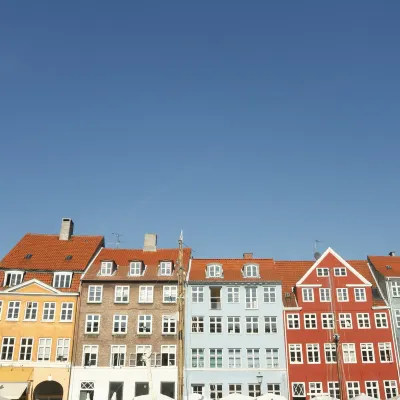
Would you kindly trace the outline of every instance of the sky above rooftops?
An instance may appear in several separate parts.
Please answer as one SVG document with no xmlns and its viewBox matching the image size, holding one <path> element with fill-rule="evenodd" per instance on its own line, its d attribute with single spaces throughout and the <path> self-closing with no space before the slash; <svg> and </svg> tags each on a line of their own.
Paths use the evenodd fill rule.
<svg viewBox="0 0 400 400">
<path fill-rule="evenodd" d="M 243 252 L 254 252 L 254 256 L 281 259 L 312 259 L 314 239 L 322 239 L 321 250 L 330 245 L 346 259 L 363 259 L 368 254 L 386 254 L 392 250 L 399 250 L 399 173 L 400 87 L 400 2 L 337 2 L 200 1 L 108 2 L 102 0 L 57 2 L 48 0 L 39 2 L 2 2 L 0 9 L 0 144 L 0 258 L 27 232 L 58 233 L 62 216 L 74 218 L 76 233 L 105 235 L 108 247 L 116 244 L 112 232 L 122 233 L 122 247 L 142 247 L 144 232 L 158 232 L 161 247 L 176 247 L 181 228 L 195 257 L 240 257 Z"/>
</svg>

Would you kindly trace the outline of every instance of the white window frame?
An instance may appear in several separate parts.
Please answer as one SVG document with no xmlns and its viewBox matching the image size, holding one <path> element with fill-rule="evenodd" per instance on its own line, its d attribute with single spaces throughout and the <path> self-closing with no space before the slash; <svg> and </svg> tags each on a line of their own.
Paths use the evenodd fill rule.
<svg viewBox="0 0 400 400">
<path fill-rule="evenodd" d="M 253 286 L 246 286 L 245 289 L 245 300 L 246 304 L 245 305 L 245 309 L 258 309 L 258 288 Z"/>
<path fill-rule="evenodd" d="M 355 397 L 359 396 L 361 394 L 360 385 L 359 381 L 347 381 L 346 384 L 347 398 L 350 400 Z M 350 395 L 351 392 L 354 395 Z"/>
<path fill-rule="evenodd" d="M 348 288 L 338 288 L 336 289 L 337 295 L 337 301 L 340 302 L 349 302 Z"/>
<path fill-rule="evenodd" d="M 145 303 L 149 304 L 154 302 L 154 286 L 152 285 L 141 285 L 143 286 L 139 286 L 139 298 L 138 302 L 141 303 Z"/>
<path fill-rule="evenodd" d="M 294 399 L 298 397 L 307 397 L 305 386 L 305 383 L 303 382 L 293 382 L 291 383 L 292 395 L 292 399 Z M 301 388 L 302 386 L 301 392 L 296 393 L 295 389 L 295 385 L 299 386 Z"/>
<path fill-rule="evenodd" d="M 1 347 L 1 361 L 13 361 L 16 344 L 16 338 L 14 337 L 10 337 L 6 336 L 8 337 L 3 337 Z M 4 348 L 6 349 L 6 358 L 3 358 Z M 11 350 L 11 358 L 9 358 L 10 348 Z"/>
<path fill-rule="evenodd" d="M 264 319 L 264 333 L 269 334 L 274 334 L 278 333 L 278 326 L 277 317 L 275 316 L 265 316 Z M 270 328 L 268 332 L 267 328 L 268 324 Z"/>
<path fill-rule="evenodd" d="M 124 285 L 116 285 L 114 291 L 114 303 L 118 303 L 127 304 L 129 303 L 130 291 L 130 286 Z"/>
<path fill-rule="evenodd" d="M 378 345 L 379 354 L 379 358 L 381 363 L 392 363 L 394 359 L 393 360 L 393 355 L 392 346 L 390 342 L 379 342 Z M 384 360 L 383 357 L 382 357 L 384 354 Z"/>
<path fill-rule="evenodd" d="M 328 364 L 336 364 L 337 362 L 337 347 L 335 343 L 324 343 L 324 351 L 325 363 Z M 330 358 L 330 362 L 329 360 Z"/>
<path fill-rule="evenodd" d="M 126 345 L 111 345 L 110 348 L 110 366 L 111 368 L 115 368 L 124 367 L 126 364 Z M 114 365 L 114 355 L 117 355 L 116 360 L 116 365 Z"/>
<path fill-rule="evenodd" d="M 60 320 L 59 322 L 65 323 L 69 322 L 73 322 L 74 308 L 74 303 L 72 302 L 62 302 L 61 307 L 60 316 Z M 66 317 L 64 318 L 63 319 L 63 314 Z"/>
<path fill-rule="evenodd" d="M 249 397 L 253 398 L 260 397 L 261 395 L 261 385 L 257 383 L 249 383 L 248 386 L 248 393 Z"/>
<path fill-rule="evenodd" d="M 319 288 L 319 292 L 320 302 L 330 302 L 331 300 L 331 289 L 329 288 Z"/>
<path fill-rule="evenodd" d="M 339 398 L 340 391 L 339 382 L 337 381 L 328 381 L 328 392 L 329 396 L 336 399 Z"/>
<path fill-rule="evenodd" d="M 70 288 L 72 283 L 72 277 L 73 273 L 71 272 L 55 272 L 53 278 L 53 282 L 52 286 L 55 288 Z M 57 285 L 55 284 L 58 283 Z"/>
<path fill-rule="evenodd" d="M 114 263 L 113 261 L 102 261 L 101 264 L 100 272 L 100 276 L 112 276 Z"/>
<path fill-rule="evenodd" d="M 210 348 L 209 351 L 209 368 L 214 369 L 219 369 L 223 368 L 223 349 L 221 348 Z M 215 366 L 212 366 L 211 362 L 214 358 L 215 362 Z M 219 362 L 220 360 L 220 364 Z"/>
<path fill-rule="evenodd" d="M 396 327 L 399 328 L 400 328 L 400 309 L 395 309 L 395 313 Z"/>
<path fill-rule="evenodd" d="M 357 323 L 358 329 L 371 329 L 371 324 L 370 317 L 369 313 L 357 313 Z"/>
<path fill-rule="evenodd" d="M 265 349 L 266 353 L 266 368 L 269 369 L 274 369 L 279 368 L 279 349 L 277 348 L 267 348 Z M 271 362 L 269 365 L 268 360 L 271 360 Z"/>
<path fill-rule="evenodd" d="M 373 343 L 360 343 L 361 362 L 364 363 L 375 363 L 375 356 Z M 365 355 L 367 360 L 365 362 L 364 358 L 364 354 Z M 372 354 L 372 360 L 371 362 L 370 357 Z"/>
<path fill-rule="evenodd" d="M 209 264 L 211 265 L 207 265 L 207 278 L 218 278 L 223 276 L 222 270 L 222 266 L 218 264 Z"/>
<path fill-rule="evenodd" d="M 205 366 L 205 349 L 203 348 L 191 348 L 191 368 L 204 368 Z M 195 363 L 193 362 L 194 360 L 195 362 Z"/>
<path fill-rule="evenodd" d="M 340 329 L 353 329 L 352 318 L 352 314 L 350 313 L 339 313 L 339 323 Z M 347 327 L 347 322 L 350 322 L 350 325 L 348 326 Z"/>
<path fill-rule="evenodd" d="M 163 315 L 162 318 L 162 335 L 176 335 L 177 331 L 177 320 L 175 316 L 167 315 Z"/>
<path fill-rule="evenodd" d="M 270 394 L 281 395 L 281 387 L 280 383 L 267 383 L 267 393 Z"/>
<path fill-rule="evenodd" d="M 148 335 L 152 334 L 153 318 L 154 317 L 150 314 L 139 314 L 138 317 L 137 334 L 140 335 Z M 147 329 L 150 327 L 150 330 Z M 140 331 L 143 330 L 142 332 Z"/>
<path fill-rule="evenodd" d="M 291 314 L 287 314 L 287 329 L 299 330 L 300 328 L 300 315 L 297 313 L 289 313 Z M 296 324 L 297 321 L 297 327 L 295 326 Z"/>
<path fill-rule="evenodd" d="M 312 288 L 302 288 L 302 298 L 303 302 L 314 302 L 314 289 Z"/>
<path fill-rule="evenodd" d="M 339 277 L 343 276 L 347 276 L 347 269 L 344 267 L 335 267 L 334 270 L 334 276 Z"/>
<path fill-rule="evenodd" d="M 314 313 L 305 313 L 304 316 L 304 329 L 314 329 L 312 330 L 318 329 L 317 319 L 317 315 Z M 314 327 L 312 326 L 313 324 L 314 326 Z"/>
<path fill-rule="evenodd" d="M 131 261 L 129 267 L 129 276 L 142 276 L 143 272 L 143 263 L 140 261 Z"/>
<path fill-rule="evenodd" d="M 374 313 L 375 323 L 375 327 L 378 329 L 385 329 L 389 328 L 387 314 L 385 313 Z M 382 326 L 377 326 L 380 324 Z M 381 323 L 384 322 L 384 324 Z"/>
<path fill-rule="evenodd" d="M 391 291 L 392 297 L 400 297 L 400 282 L 398 281 L 391 281 Z"/>
<path fill-rule="evenodd" d="M 354 296 L 355 302 L 365 302 L 367 301 L 366 294 L 366 289 L 364 288 L 354 288 Z"/>
<path fill-rule="evenodd" d="M 260 349 L 258 348 L 246 348 L 246 350 L 247 368 L 255 369 L 259 369 L 261 365 L 260 356 Z"/>
<path fill-rule="evenodd" d="M 56 302 L 45 302 L 43 303 L 42 322 L 55 322 L 56 308 Z M 47 313 L 47 318 L 45 318 L 45 317 Z M 52 314 L 52 318 L 50 318 L 51 316 Z"/>
<path fill-rule="evenodd" d="M 223 334 L 223 320 L 221 316 L 210 316 L 209 319 L 209 333 L 213 335 L 216 334 Z"/>
<path fill-rule="evenodd" d="M 71 339 L 69 338 L 57 338 L 56 347 L 56 352 L 55 361 L 58 362 L 68 362 L 70 353 L 70 349 Z M 59 355 L 60 351 L 64 357 L 66 352 L 66 360 L 58 360 Z"/>
<path fill-rule="evenodd" d="M 32 337 L 21 337 L 20 342 L 19 356 L 18 360 L 21 361 L 33 361 L 33 354 L 34 338 Z M 30 347 L 30 357 L 28 360 L 26 356 Z M 25 350 L 24 355 L 24 357 L 20 357 L 22 356 L 22 352 L 23 348 Z M 27 343 L 23 344 L 23 340 L 27 341 L 26 342 Z M 31 341 L 30 344 L 28 341 Z"/>
<path fill-rule="evenodd" d="M 100 332 L 101 314 L 86 314 L 85 323 L 85 334 L 94 335 L 98 335 Z M 97 330 L 94 330 L 95 324 L 97 321 Z M 90 330 L 88 329 L 90 326 Z"/>
<path fill-rule="evenodd" d="M 303 357 L 302 348 L 302 344 L 290 344 L 288 345 L 289 349 L 289 363 L 292 364 L 303 364 Z M 294 356 L 294 361 L 292 361 L 291 352 L 295 357 Z M 297 360 L 299 360 L 298 355 L 300 355 L 300 361 Z"/>
<path fill-rule="evenodd" d="M 87 367 L 97 367 L 98 361 L 98 350 L 99 346 L 97 345 L 89 345 L 89 344 L 83 346 L 82 359 L 82 366 Z M 87 354 L 91 355 L 89 357 L 90 364 L 85 366 L 85 355 Z M 93 365 L 92 362 L 93 354 L 95 357 L 95 362 Z"/>
<path fill-rule="evenodd" d="M 113 314 L 113 319 L 112 334 L 115 335 L 126 335 L 128 331 L 128 315 L 120 314 Z M 121 331 L 123 327 L 125 322 L 125 331 Z M 114 329 L 116 328 L 116 323 L 118 327 L 118 330 Z"/>
<path fill-rule="evenodd" d="M 276 287 L 272 286 L 265 286 L 263 292 L 263 299 L 264 303 L 273 304 L 271 303 L 276 303 Z"/>
<path fill-rule="evenodd" d="M 242 394 L 242 384 L 235 384 L 232 383 L 228 384 L 228 394 Z"/>
<path fill-rule="evenodd" d="M 7 285 L 6 284 L 9 276 L 11 276 L 10 281 L 10 286 L 9 284 L 8 287 L 13 287 L 19 285 L 21 282 L 22 284 L 24 272 L 23 271 L 19 271 L 11 270 L 10 271 L 6 271 L 4 275 L 4 282 L 3 286 L 7 286 Z"/>
<path fill-rule="evenodd" d="M 166 286 L 163 286 L 163 303 L 175 303 L 177 302 L 178 294 L 178 289 L 176 285 L 170 285 Z"/>
<path fill-rule="evenodd" d="M 10 301 L 8 302 L 7 315 L 6 320 L 11 321 L 18 321 L 19 319 L 21 305 L 21 301 Z M 12 317 L 9 317 L 10 311 L 12 312 Z M 17 316 L 16 317 L 13 315 L 17 314 Z"/>
<path fill-rule="evenodd" d="M 318 268 L 316 269 L 317 275 L 317 277 L 325 277 L 329 276 L 329 268 Z"/>
<path fill-rule="evenodd" d="M 322 395 L 323 391 L 322 386 L 322 382 L 309 382 L 309 394 L 311 399 L 318 396 Z"/>
<path fill-rule="evenodd" d="M 204 301 L 204 286 L 192 286 L 191 289 L 191 295 L 192 303 L 203 303 Z"/>
<path fill-rule="evenodd" d="M 238 316 L 228 316 L 227 319 L 227 332 L 229 335 L 236 334 L 240 334 L 241 332 L 241 324 L 240 317 Z M 239 330 L 237 333 L 236 329 L 238 326 Z"/>
<path fill-rule="evenodd" d="M 355 343 L 342 343 L 342 351 L 343 363 L 346 364 L 356 364 L 357 362 L 356 348 Z"/>
<path fill-rule="evenodd" d="M 204 316 L 192 316 L 191 323 L 191 333 L 204 333 L 205 329 L 205 327 Z"/>
<path fill-rule="evenodd" d="M 398 390 L 397 381 L 395 380 L 384 380 L 383 383 L 384 384 L 385 398 L 388 399 L 395 397 L 398 395 Z M 390 398 L 388 395 L 388 391 L 390 391 Z M 392 390 L 395 389 L 394 391 Z M 394 396 L 392 395 L 395 394 Z"/>
<path fill-rule="evenodd" d="M 243 271 L 245 272 L 244 275 L 246 278 L 258 278 L 260 277 L 259 272 L 259 266 L 256 264 L 249 264 L 244 266 L 245 270 Z"/>
<path fill-rule="evenodd" d="M 170 367 L 174 367 L 177 365 L 176 352 L 176 345 L 161 345 L 161 365 L 163 366 Z M 167 361 L 168 365 L 164 365 L 163 360 L 163 355 L 166 354 L 167 356 Z"/>
<path fill-rule="evenodd" d="M 232 304 L 236 304 L 240 303 L 240 288 L 236 286 L 231 286 L 227 287 L 227 303 Z"/>
<path fill-rule="evenodd" d="M 38 313 L 38 302 L 32 301 L 28 301 L 25 306 L 24 321 L 37 321 Z M 32 318 L 32 312 L 35 311 L 35 318 Z M 31 305 L 30 306 L 30 307 L 27 306 Z"/>
<path fill-rule="evenodd" d="M 330 313 L 322 313 L 321 316 L 321 328 L 324 329 L 334 329 L 334 313 L 328 312 Z"/>
<path fill-rule="evenodd" d="M 233 368 L 233 369 L 237 368 L 241 368 L 242 363 L 241 358 L 241 349 L 239 348 L 229 348 L 228 351 L 228 368 Z"/>
<path fill-rule="evenodd" d="M 171 276 L 172 274 L 172 262 L 170 261 L 161 261 L 159 267 L 159 275 L 162 276 Z"/>
<path fill-rule="evenodd" d="M 210 400 L 217 400 L 221 398 L 222 398 L 223 392 L 223 385 L 219 383 L 211 383 L 210 382 L 209 387 Z"/>
<path fill-rule="evenodd" d="M 319 344 L 317 343 L 311 343 L 313 344 L 308 343 L 307 345 L 306 343 L 307 363 L 310 364 L 321 364 L 321 360 Z"/>
<path fill-rule="evenodd" d="M 88 292 L 87 303 L 93 303 L 98 304 L 102 303 L 103 291 L 103 286 L 101 285 L 89 285 L 88 288 Z M 91 289 L 93 292 L 93 298 L 91 301 Z M 98 301 L 97 299 L 99 295 L 100 293 L 100 298 Z"/>
<path fill-rule="evenodd" d="M 379 381 L 365 381 L 365 393 L 368 394 L 366 395 L 377 399 L 381 399 L 380 398 Z M 376 394 L 374 393 L 376 390 Z"/>
<path fill-rule="evenodd" d="M 259 329 L 259 317 L 257 316 L 246 316 L 245 319 L 245 326 L 246 328 L 245 333 L 248 334 L 259 334 L 260 330 Z"/>
<path fill-rule="evenodd" d="M 37 360 L 37 362 L 50 362 L 51 358 L 52 346 L 52 338 L 39 338 L 38 341 Z M 45 357 L 47 353 L 47 349 L 48 351 L 48 359 L 44 359 L 40 360 L 39 357 L 40 359 L 41 352 L 43 352 L 42 356 Z"/>
</svg>

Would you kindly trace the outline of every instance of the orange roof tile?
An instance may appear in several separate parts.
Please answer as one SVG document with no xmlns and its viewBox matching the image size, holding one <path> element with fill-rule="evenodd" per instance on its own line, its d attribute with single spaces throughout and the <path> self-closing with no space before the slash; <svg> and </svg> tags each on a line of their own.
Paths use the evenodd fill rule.
<svg viewBox="0 0 400 400">
<path fill-rule="evenodd" d="M 35 234 L 27 233 L 15 246 L 0 262 L 0 268 L 5 269 L 21 269 L 27 271 L 31 270 L 52 271 L 84 271 L 97 250 L 103 245 L 104 239 L 102 236 L 82 236 L 73 235 L 70 240 L 59 240 L 59 235 Z M 29 259 L 25 258 L 27 254 L 33 255 Z M 65 260 L 68 255 L 73 257 L 69 260 Z"/>
<path fill-rule="evenodd" d="M 247 282 L 268 281 L 275 281 L 279 280 L 274 267 L 274 263 L 273 259 L 258 259 L 254 258 L 248 259 L 241 258 L 239 259 L 193 259 L 191 263 L 190 275 L 189 276 L 189 281 L 219 281 L 236 282 L 243 281 Z M 219 278 L 206 278 L 206 265 L 215 263 L 222 265 L 223 273 L 223 277 Z M 260 278 L 247 278 L 243 276 L 242 269 L 245 264 L 255 264 L 259 265 Z"/>
<path fill-rule="evenodd" d="M 386 277 L 400 277 L 400 256 L 368 256 L 368 259 L 375 269 L 382 275 Z M 385 267 L 390 265 L 390 268 Z"/>
<path fill-rule="evenodd" d="M 158 276 L 158 268 L 160 261 L 172 261 L 176 267 L 177 264 L 179 249 L 157 249 L 157 251 L 144 251 L 141 249 L 117 249 L 103 248 L 96 257 L 96 258 L 84 276 L 83 280 L 89 281 L 93 280 L 106 281 L 119 281 L 123 280 L 130 281 L 178 281 L 175 267 L 171 276 Z M 102 261 L 114 261 L 117 266 L 117 271 L 111 276 L 98 276 Z M 146 266 L 146 270 L 142 276 L 129 276 L 129 266 L 131 261 L 142 261 Z M 183 261 L 185 269 L 187 269 L 191 255 L 191 248 L 184 248 Z"/>
</svg>

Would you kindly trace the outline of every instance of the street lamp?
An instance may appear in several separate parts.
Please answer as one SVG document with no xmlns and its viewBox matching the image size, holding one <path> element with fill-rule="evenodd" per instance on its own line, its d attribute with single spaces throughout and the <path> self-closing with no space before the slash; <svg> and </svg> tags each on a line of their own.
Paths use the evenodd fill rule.
<svg viewBox="0 0 400 400">
<path fill-rule="evenodd" d="M 260 388 L 260 397 L 262 394 L 261 389 L 262 385 L 263 375 L 261 375 L 260 371 L 257 376 L 256 376 L 258 384 L 259 384 Z"/>
</svg>

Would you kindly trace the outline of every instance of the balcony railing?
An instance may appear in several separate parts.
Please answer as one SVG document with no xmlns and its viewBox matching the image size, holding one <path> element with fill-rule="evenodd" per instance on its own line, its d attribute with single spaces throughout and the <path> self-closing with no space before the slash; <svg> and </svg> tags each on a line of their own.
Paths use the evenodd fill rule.
<svg viewBox="0 0 400 400">
<path fill-rule="evenodd" d="M 210 308 L 213 310 L 220 310 L 221 308 L 221 301 L 220 297 L 211 297 L 210 300 Z"/>
</svg>

